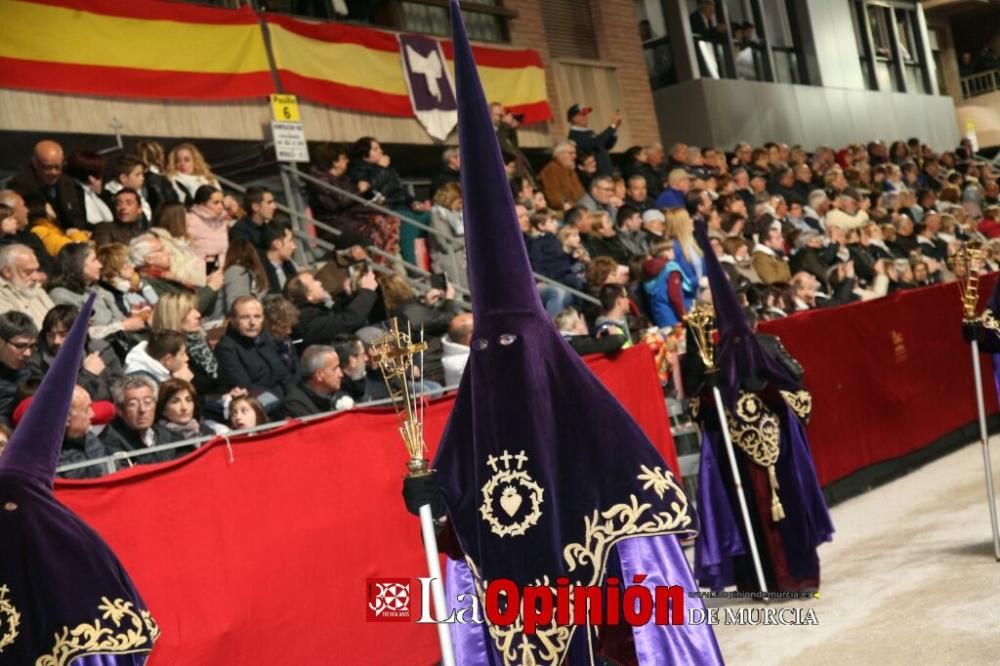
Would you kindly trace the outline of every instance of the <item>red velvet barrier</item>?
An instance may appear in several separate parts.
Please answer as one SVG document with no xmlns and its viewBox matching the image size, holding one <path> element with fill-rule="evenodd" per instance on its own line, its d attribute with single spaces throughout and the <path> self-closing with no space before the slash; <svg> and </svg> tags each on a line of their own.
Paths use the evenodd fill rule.
<svg viewBox="0 0 1000 666">
<path fill-rule="evenodd" d="M 421 665 L 435 663 L 438 654 L 435 628 L 410 622 L 366 623 L 366 578 L 426 576 L 418 522 L 405 511 L 400 495 L 405 456 L 395 416 L 384 411 L 359 410 L 238 440 L 230 450 L 221 439 L 173 463 L 135 468 L 95 481 L 59 481 L 57 495 L 104 537 L 125 565 L 163 631 L 150 662 L 155 665 L 238 664 L 243 666 L 291 664 Z M 677 459 L 650 351 L 642 345 L 610 359 L 592 358 L 589 364 L 632 415 L 676 471 Z M 428 443 L 437 444 L 454 400 L 447 398 L 428 405 L 425 422 Z"/>
<path fill-rule="evenodd" d="M 805 369 L 805 383 L 813 395 L 813 413 L 807 430 L 820 481 L 824 486 L 870 465 L 910 453 L 977 419 L 970 347 L 961 338 L 961 310 L 957 283 L 895 293 L 883 299 L 836 308 L 812 311 L 761 324 L 760 330 L 777 335 Z M 995 413 L 998 407 L 989 359 L 982 364 L 987 413 Z M 996 274 L 983 279 L 980 294 L 983 303 L 992 289 Z"/>
</svg>

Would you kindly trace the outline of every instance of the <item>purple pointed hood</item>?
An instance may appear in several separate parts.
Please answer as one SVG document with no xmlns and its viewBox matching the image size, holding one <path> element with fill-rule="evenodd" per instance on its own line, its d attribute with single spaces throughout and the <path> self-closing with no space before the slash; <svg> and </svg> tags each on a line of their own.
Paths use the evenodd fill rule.
<svg viewBox="0 0 1000 666">
<path fill-rule="evenodd" d="M 601 584 L 616 543 L 627 538 L 671 534 L 693 534 L 696 529 L 694 512 L 666 464 L 638 426 L 562 338 L 544 312 L 533 279 L 496 138 L 457 1 L 451 1 L 467 253 L 474 318 L 470 357 L 434 462 L 456 536 L 479 582 L 505 578 L 527 585 L 564 576 L 579 584 Z M 543 628 L 534 637 L 499 626 L 492 638 L 508 663 L 523 663 L 534 657 L 537 663 L 578 663 L 561 660 L 582 640 L 586 651 L 587 630 Z M 623 511 L 635 519 L 622 526 L 608 517 Z M 555 646 L 554 653 L 542 648 L 546 640 Z M 670 564 L 652 563 L 652 567 L 670 570 Z M 552 660 L 538 658 L 548 651 Z"/>
<path fill-rule="evenodd" d="M 705 271 L 711 290 L 719 338 L 717 345 L 715 361 L 721 375 L 720 388 L 727 407 L 732 408 L 737 400 L 741 379 L 752 376 L 765 380 L 776 388 L 784 390 L 797 390 L 799 386 L 775 358 L 767 354 L 756 337 L 735 291 L 710 245 L 704 221 L 697 221 L 695 235 L 704 255 Z"/>
<path fill-rule="evenodd" d="M 53 496 L 53 477 L 64 439 L 71 399 L 75 387 L 94 300 L 93 295 L 87 300 L 32 400 L 26 414 L 14 432 L 0 460 L 0 542 L 10 547 L 0 547 L 0 639 L 9 635 L 15 614 L 17 624 L 14 639 L 0 650 L 0 664 L 32 664 L 51 656 L 51 663 L 99 663 L 103 666 L 142 665 L 160 632 L 122 566 L 102 538 Z M 103 639 L 99 641 L 74 640 L 96 627 Z"/>
</svg>

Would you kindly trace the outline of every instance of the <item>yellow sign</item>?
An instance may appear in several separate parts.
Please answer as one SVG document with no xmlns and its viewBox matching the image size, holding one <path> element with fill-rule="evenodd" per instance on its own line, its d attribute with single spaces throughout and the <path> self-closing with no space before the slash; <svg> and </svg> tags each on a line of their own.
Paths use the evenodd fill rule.
<svg viewBox="0 0 1000 666">
<path fill-rule="evenodd" d="M 301 120 L 299 109 L 296 96 L 284 94 L 274 94 L 270 96 L 272 110 L 272 114 L 275 121 L 282 122 L 300 122 Z"/>
</svg>

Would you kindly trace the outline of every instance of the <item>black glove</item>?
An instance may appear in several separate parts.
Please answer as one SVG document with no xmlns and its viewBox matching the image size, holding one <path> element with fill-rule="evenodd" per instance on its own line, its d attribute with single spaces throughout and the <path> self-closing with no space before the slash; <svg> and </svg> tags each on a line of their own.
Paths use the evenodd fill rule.
<svg viewBox="0 0 1000 666">
<path fill-rule="evenodd" d="M 402 494 L 407 509 L 411 514 L 419 516 L 420 507 L 426 504 L 430 504 L 433 518 L 437 519 L 446 515 L 446 507 L 438 483 L 436 470 L 420 476 L 410 476 L 404 477 Z"/>
<path fill-rule="evenodd" d="M 702 390 L 706 390 L 711 391 L 715 388 L 720 386 L 720 373 L 716 368 L 711 370 L 706 370 L 703 375 L 703 379 Z"/>
<path fill-rule="evenodd" d="M 975 321 L 963 321 L 962 326 L 962 335 L 964 340 L 969 343 L 979 340 L 982 327 L 981 323 L 977 320 Z"/>
</svg>

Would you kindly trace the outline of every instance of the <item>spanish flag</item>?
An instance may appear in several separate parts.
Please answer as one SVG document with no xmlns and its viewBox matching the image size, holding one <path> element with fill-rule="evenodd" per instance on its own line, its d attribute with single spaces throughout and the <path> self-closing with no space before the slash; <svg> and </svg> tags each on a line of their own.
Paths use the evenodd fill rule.
<svg viewBox="0 0 1000 666">
<path fill-rule="evenodd" d="M 312 23 L 274 14 L 266 14 L 275 63 L 286 91 L 318 103 L 376 114 L 409 117 L 413 116 L 400 54 L 399 41 L 394 33 L 338 23 Z M 551 114 L 547 98 L 544 68 L 537 51 L 522 49 L 509 49 L 479 46 L 474 49 L 483 85 L 489 99 L 503 104 L 514 113 L 525 113 L 525 123 L 547 121 Z M 450 69 L 454 68 L 452 42 L 442 40 L 441 47 Z"/>
<path fill-rule="evenodd" d="M 3 0 L 0 4 L 0 22 L 4 34 L 0 42 L 0 87 L 115 97 L 211 100 L 265 97 L 275 90 L 257 16 L 249 6 L 234 11 L 187 4 L 149 1 L 123 2 L 112 0 Z"/>
</svg>

